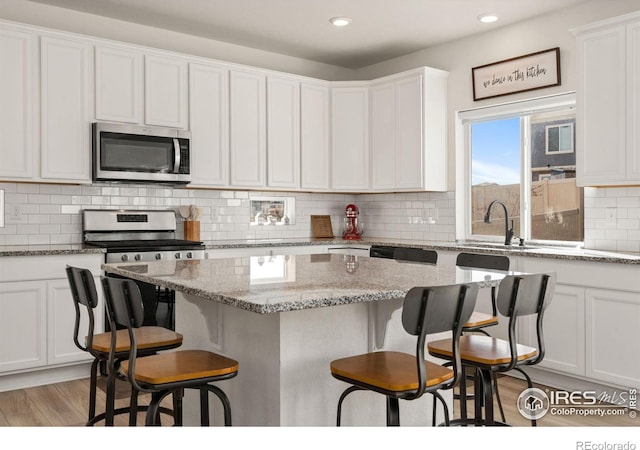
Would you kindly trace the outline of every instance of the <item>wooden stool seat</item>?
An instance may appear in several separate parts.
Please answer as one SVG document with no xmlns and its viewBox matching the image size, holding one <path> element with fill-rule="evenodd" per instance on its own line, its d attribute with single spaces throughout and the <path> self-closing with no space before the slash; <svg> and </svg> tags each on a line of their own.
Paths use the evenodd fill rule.
<svg viewBox="0 0 640 450">
<path fill-rule="evenodd" d="M 234 378 L 238 373 L 239 362 L 219 354 L 203 350 L 182 350 L 145 356 L 141 347 L 141 339 L 155 330 L 146 330 L 142 325 L 144 318 L 144 310 L 141 293 L 137 285 L 133 280 L 107 277 L 102 277 L 102 282 L 112 336 L 112 340 L 120 337 L 118 327 L 124 327 L 128 337 L 122 339 L 123 346 L 130 341 L 130 347 L 127 360 L 122 362 L 116 367 L 116 349 L 112 348 L 109 354 L 108 362 L 111 371 L 119 371 L 130 383 L 132 390 L 151 393 L 151 400 L 147 408 L 145 425 L 161 425 L 159 414 L 161 410 L 160 404 L 166 396 L 173 395 L 174 405 L 174 425 L 182 426 L 183 395 L 185 389 L 197 389 L 200 394 L 200 417 L 202 426 L 209 426 L 209 392 L 217 396 L 222 405 L 225 425 L 230 426 L 232 421 L 230 401 L 224 391 L 211 383 Z"/>
<path fill-rule="evenodd" d="M 90 386 L 88 416 L 87 425 L 92 425 L 103 420 L 106 426 L 112 426 L 115 415 L 129 413 L 129 425 L 136 425 L 137 411 L 144 411 L 148 408 L 144 406 L 138 407 L 137 402 L 138 391 L 132 389 L 129 406 L 115 409 L 115 379 L 118 375 L 109 370 L 107 374 L 106 400 L 105 413 L 96 414 L 98 369 L 101 364 L 106 365 L 111 349 L 111 332 L 98 334 L 94 333 L 95 325 L 94 309 L 99 307 L 99 298 L 92 274 L 88 269 L 67 266 L 66 270 L 75 310 L 75 319 L 73 339 L 76 346 L 92 355 L 94 359 L 91 365 L 90 374 Z M 159 351 L 181 347 L 183 340 L 183 335 L 161 327 L 144 327 L 139 335 L 140 343 L 138 351 L 140 355 L 152 355 Z M 118 330 L 117 334 L 116 347 L 114 354 L 119 363 L 129 356 L 130 344 L 127 330 Z M 84 346 L 80 341 L 79 334 L 83 310 L 87 313 L 88 323 Z M 163 408 L 161 412 L 166 413 L 172 412 Z"/>
<path fill-rule="evenodd" d="M 400 426 L 399 400 L 416 400 L 426 393 L 430 394 L 442 403 L 445 410 L 445 424 L 450 420 L 447 404 L 439 391 L 453 388 L 463 375 L 457 350 L 457 341 L 461 333 L 462 325 L 469 319 L 474 308 L 478 290 L 477 285 L 460 285 L 429 287 L 412 287 L 404 297 L 401 317 L 403 328 L 410 335 L 416 337 L 416 354 L 409 354 L 393 351 L 380 351 L 367 353 L 335 360 L 330 363 L 330 371 L 333 377 L 350 385 L 339 397 L 337 411 L 337 425 L 340 426 L 342 405 L 346 397 L 356 391 L 369 390 L 386 396 L 387 426 Z M 452 369 L 425 360 L 425 343 L 428 335 L 449 332 L 455 343 L 450 345 L 454 353 Z"/>
<path fill-rule="evenodd" d="M 381 351 L 336 360 L 331 363 L 330 368 L 333 376 L 347 382 L 355 381 L 379 388 L 384 391 L 399 392 L 417 390 L 419 382 L 416 367 L 416 356 L 399 352 Z M 427 377 L 426 382 L 427 387 L 437 385 L 453 378 L 454 374 L 453 370 L 425 360 Z"/>
<path fill-rule="evenodd" d="M 474 311 L 471 316 L 469 320 L 465 323 L 463 327 L 463 331 L 466 329 L 471 329 L 487 327 L 498 325 L 498 317 L 493 315 L 480 312 Z"/>
<path fill-rule="evenodd" d="M 137 329 L 137 341 L 139 350 L 152 349 L 168 349 L 180 346 L 184 337 L 180 334 L 162 327 L 154 326 L 145 326 Z M 111 332 L 94 335 L 92 349 L 96 351 L 108 354 L 111 346 Z M 127 329 L 116 331 L 116 353 L 128 352 L 130 348 L 130 342 Z"/>
<path fill-rule="evenodd" d="M 511 355 L 508 341 L 482 335 L 465 335 L 460 337 L 460 355 L 463 365 L 467 362 L 473 362 L 488 366 L 496 366 L 511 363 Z M 428 344 L 428 350 L 431 355 L 438 357 L 452 357 L 450 338 L 445 340 L 433 341 Z M 522 362 L 536 357 L 538 353 L 536 349 L 525 345 L 517 344 L 517 361 Z"/>
<path fill-rule="evenodd" d="M 218 354 L 200 350 L 182 350 L 184 351 L 165 353 L 136 359 L 135 379 L 141 382 L 156 386 L 169 383 L 215 377 L 231 374 L 238 371 L 238 362 Z M 129 361 L 124 361 L 120 367 L 127 376 L 129 368 Z"/>
<path fill-rule="evenodd" d="M 508 339 L 493 338 L 487 335 L 471 334 L 461 336 L 458 341 L 458 354 L 452 352 L 452 338 L 428 342 L 427 349 L 430 355 L 455 363 L 455 357 L 459 358 L 463 367 L 474 369 L 474 389 L 475 417 L 471 420 L 466 418 L 466 390 L 465 383 L 460 383 L 460 418 L 452 422 L 467 425 L 506 425 L 506 421 L 495 422 L 493 410 L 494 396 L 497 392 L 496 374 L 516 370 L 526 378 L 528 388 L 533 388 L 533 382 L 523 367 L 537 365 L 543 360 L 545 352 L 542 332 L 544 313 L 552 299 L 555 289 L 555 274 L 519 274 L 505 276 L 499 286 L 496 304 L 498 312 L 503 316 L 508 318 Z M 535 317 L 535 337 L 537 348 L 517 343 L 516 331 L 518 319 L 523 317 Z M 537 424 L 535 415 L 531 415 L 530 419 L 533 427 Z"/>
</svg>

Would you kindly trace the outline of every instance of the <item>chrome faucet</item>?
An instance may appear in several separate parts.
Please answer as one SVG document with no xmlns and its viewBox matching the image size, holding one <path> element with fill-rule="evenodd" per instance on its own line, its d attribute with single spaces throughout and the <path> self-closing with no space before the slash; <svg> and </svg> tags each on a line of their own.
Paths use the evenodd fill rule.
<svg viewBox="0 0 640 450">
<path fill-rule="evenodd" d="M 484 223 L 491 223 L 490 213 L 492 206 L 496 203 L 502 206 L 504 210 L 505 218 L 505 245 L 510 245 L 514 234 L 513 225 L 513 219 L 511 222 L 511 229 L 509 229 L 509 223 L 508 212 L 506 206 L 501 202 L 497 200 L 493 200 L 489 205 L 486 213 L 484 219 Z"/>
</svg>

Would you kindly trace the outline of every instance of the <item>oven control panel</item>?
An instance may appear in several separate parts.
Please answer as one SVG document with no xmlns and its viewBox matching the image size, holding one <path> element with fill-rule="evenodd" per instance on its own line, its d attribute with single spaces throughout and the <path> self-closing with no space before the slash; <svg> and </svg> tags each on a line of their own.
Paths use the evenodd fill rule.
<svg viewBox="0 0 640 450">
<path fill-rule="evenodd" d="M 156 251 L 134 252 L 121 253 L 117 252 L 106 254 L 106 263 L 129 262 L 141 262 L 164 261 L 187 260 L 191 260 L 206 259 L 208 255 L 204 250 L 169 250 L 167 251 Z"/>
</svg>

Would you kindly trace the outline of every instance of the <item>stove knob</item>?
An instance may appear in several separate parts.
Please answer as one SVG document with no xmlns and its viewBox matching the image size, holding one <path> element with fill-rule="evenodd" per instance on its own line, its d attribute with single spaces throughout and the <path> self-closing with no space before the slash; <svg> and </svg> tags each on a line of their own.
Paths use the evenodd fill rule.
<svg viewBox="0 0 640 450">
<path fill-rule="evenodd" d="M 121 256 L 121 260 L 124 262 L 127 262 L 129 260 L 129 256 L 126 254 L 125 254 Z"/>
<path fill-rule="evenodd" d="M 181 254 L 178 252 L 174 254 L 175 258 L 175 259 L 179 259 L 181 258 Z"/>
<path fill-rule="evenodd" d="M 140 261 L 141 260 L 141 256 L 140 254 L 136 254 L 134 257 L 134 258 L 136 261 Z"/>
<path fill-rule="evenodd" d="M 156 261 L 157 260 L 161 260 L 162 259 L 162 255 L 161 253 L 157 253 L 155 256 Z"/>
<path fill-rule="evenodd" d="M 192 252 L 187 252 L 186 257 L 189 259 L 191 259 L 193 256 Z"/>
</svg>

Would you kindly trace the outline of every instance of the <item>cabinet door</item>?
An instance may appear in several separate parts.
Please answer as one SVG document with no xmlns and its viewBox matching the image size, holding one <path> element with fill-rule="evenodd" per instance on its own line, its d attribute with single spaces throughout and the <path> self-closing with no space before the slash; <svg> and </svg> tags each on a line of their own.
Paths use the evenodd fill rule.
<svg viewBox="0 0 640 450">
<path fill-rule="evenodd" d="M 618 26 L 613 28 L 579 36 L 577 40 L 577 121 L 577 151 L 576 155 L 577 183 L 582 186 L 591 185 L 611 185 L 623 183 L 626 179 L 625 108 L 626 103 L 625 72 L 625 26 Z"/>
<path fill-rule="evenodd" d="M 187 128 L 187 61 L 154 55 L 146 55 L 145 60 L 145 122 L 149 125 L 183 128 Z"/>
<path fill-rule="evenodd" d="M 395 114 L 396 137 L 395 146 L 395 187 L 399 189 L 419 189 L 423 187 L 424 148 L 423 143 L 423 118 L 422 107 L 423 101 L 422 76 L 418 75 L 407 79 L 399 80 L 395 85 L 395 97 L 396 101 Z"/>
<path fill-rule="evenodd" d="M 190 83 L 189 92 L 190 125 L 192 152 L 191 157 L 192 185 L 209 186 L 226 186 L 229 181 L 229 141 L 228 128 L 229 120 L 228 97 L 229 93 L 228 80 L 228 70 L 219 67 L 199 64 L 191 64 L 189 68 Z"/>
<path fill-rule="evenodd" d="M 585 372 L 585 288 L 557 284 L 553 300 L 545 312 L 543 324 L 544 339 L 546 354 L 539 366 L 567 373 L 584 376 Z M 528 345 L 537 346 L 535 339 L 535 322 L 530 321 Z"/>
<path fill-rule="evenodd" d="M 396 119 L 397 115 L 396 106 L 396 88 L 395 83 L 386 83 L 379 85 L 373 86 L 370 93 L 371 99 L 371 150 L 372 184 L 373 190 L 390 190 L 396 187 Z"/>
<path fill-rule="evenodd" d="M 267 83 L 267 185 L 271 187 L 292 188 L 299 188 L 300 137 L 300 83 L 294 80 L 269 77 Z"/>
<path fill-rule="evenodd" d="M 8 30 L 0 30 L 0 63 L 3 67 L 0 71 L 0 132 L 2 143 L 0 147 L 0 176 L 11 178 L 25 179 L 33 176 L 33 156 L 34 152 L 33 143 L 33 80 L 32 63 L 34 56 L 33 38 L 31 34 Z"/>
<path fill-rule="evenodd" d="M 95 51 L 95 93 L 96 119 L 100 120 L 133 123 L 142 123 L 142 109 L 143 57 L 141 53 L 121 48 L 96 46 Z"/>
<path fill-rule="evenodd" d="M 627 176 L 628 180 L 636 184 L 640 183 L 640 23 L 627 26 L 627 59 L 628 63 L 627 82 L 627 120 L 626 124 L 627 134 Z"/>
<path fill-rule="evenodd" d="M 46 299 L 45 284 L 41 282 L 9 282 L 0 284 L 0 339 L 2 343 L 0 347 L 0 372 L 6 372 L 31 368 L 42 366 L 46 364 L 46 347 L 47 343 L 46 328 Z"/>
<path fill-rule="evenodd" d="M 301 87 L 301 182 L 302 188 L 328 190 L 330 185 L 330 91 L 328 86 L 303 83 Z"/>
<path fill-rule="evenodd" d="M 356 191 L 369 190 L 369 123 L 368 87 L 333 87 L 332 92 L 332 186 L 333 190 Z"/>
<path fill-rule="evenodd" d="M 67 363 L 92 359 L 88 353 L 81 350 L 74 344 L 73 337 L 75 318 L 75 310 L 68 281 L 64 279 L 46 282 L 47 296 L 47 361 L 48 365 Z M 83 309 L 79 338 L 82 343 L 88 327 L 88 316 Z M 96 324 L 102 324 L 104 319 L 102 306 L 99 306 L 94 310 Z M 98 287 L 100 280 L 96 278 L 94 281 Z"/>
<path fill-rule="evenodd" d="M 90 169 L 91 141 L 90 136 L 92 84 L 91 79 L 91 49 L 86 43 L 67 39 L 45 37 L 41 37 L 41 175 L 43 179 L 90 181 Z"/>
<path fill-rule="evenodd" d="M 598 380 L 624 386 L 637 386 L 640 375 L 640 345 L 637 335 L 638 325 L 640 321 L 640 301 L 637 293 L 597 289 L 586 289 L 586 334 L 587 338 L 586 359 L 586 376 Z"/>
<path fill-rule="evenodd" d="M 265 76 L 261 74 L 238 71 L 230 71 L 230 141 L 231 163 L 231 185 L 235 186 L 258 187 L 265 187 L 266 163 L 266 99 Z"/>
</svg>

